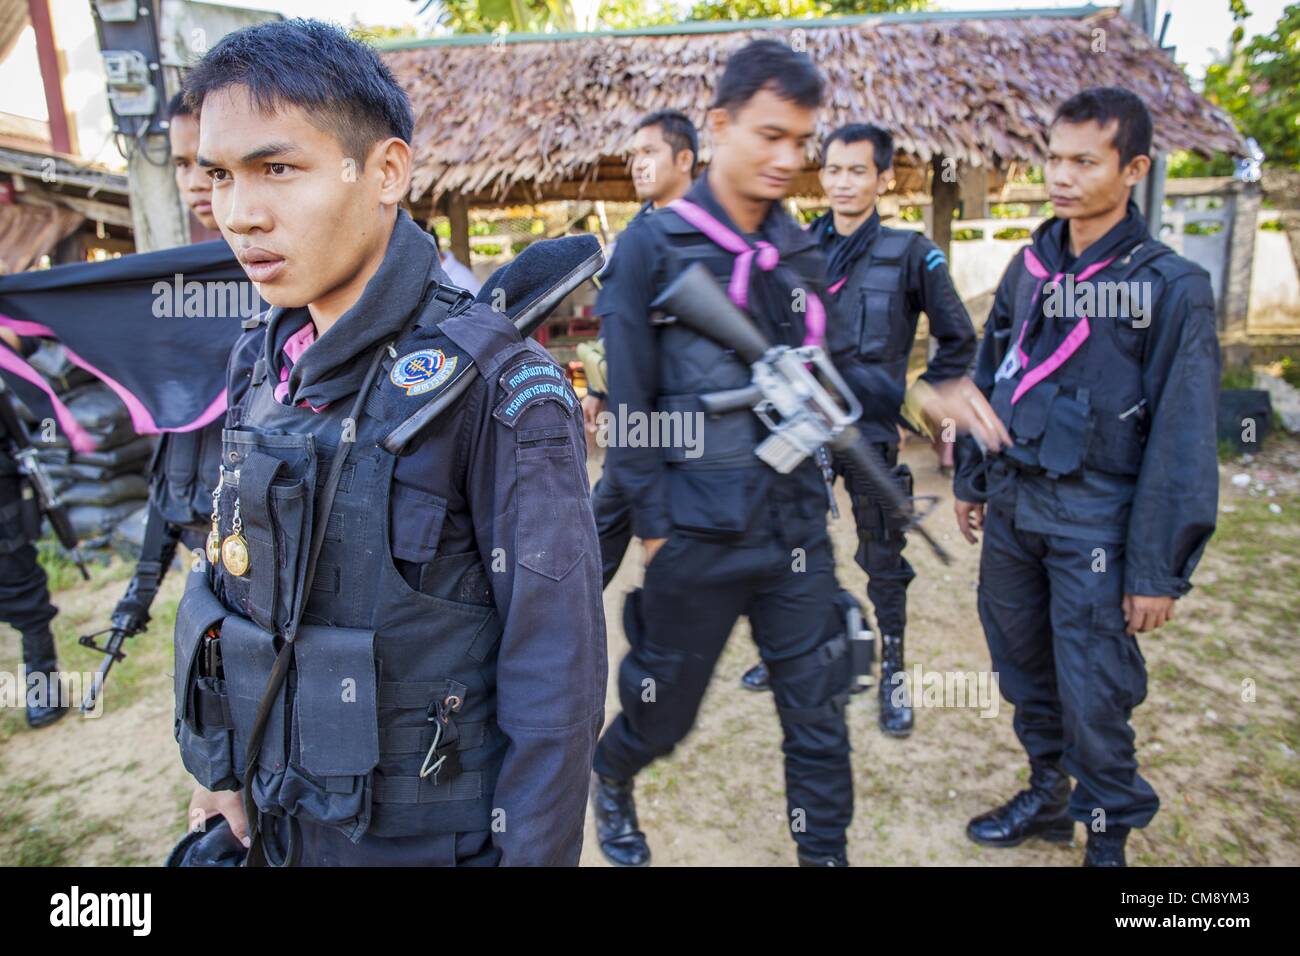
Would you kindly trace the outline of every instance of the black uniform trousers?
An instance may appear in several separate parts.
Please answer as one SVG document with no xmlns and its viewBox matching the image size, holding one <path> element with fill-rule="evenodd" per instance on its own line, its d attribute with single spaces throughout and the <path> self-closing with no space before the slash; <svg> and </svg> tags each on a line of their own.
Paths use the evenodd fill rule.
<svg viewBox="0 0 1300 956">
<path fill-rule="evenodd" d="M 1059 762 L 1076 781 L 1068 806 L 1071 818 L 1091 826 L 1103 811 L 1106 826 L 1145 827 L 1160 805 L 1152 786 L 1138 773 L 1130 714 L 1146 697 L 1146 666 L 1135 637 L 1126 634 L 1123 613 L 1124 545 L 1016 529 L 1013 515 L 990 504 L 985 518 L 978 595 L 979 612 L 1002 694 L 1014 707 L 1014 730 L 1032 761 Z"/>
<path fill-rule="evenodd" d="M 846 471 L 843 475 L 852 501 L 859 542 L 855 560 L 868 576 L 867 595 L 875 611 L 881 635 L 903 638 L 906 624 L 906 591 L 916 573 L 902 553 L 907 543 L 904 531 L 891 525 L 882 503 L 857 482 L 853 474 Z M 871 445 L 891 470 L 897 467 L 899 445 L 893 442 L 878 442 Z M 911 494 L 909 472 L 906 493 Z"/>
<path fill-rule="evenodd" d="M 49 670 L 57 663 L 55 645 L 49 626 L 58 611 L 50 602 L 46 574 L 37 559 L 37 552 L 24 529 L 20 513 L 21 492 L 20 479 L 16 474 L 0 474 L 0 619 L 21 633 L 23 662 L 30 669 Z"/>
<path fill-rule="evenodd" d="M 694 538 L 675 530 L 647 566 L 643 588 L 628 595 L 623 621 L 631 649 L 620 665 L 618 681 L 622 711 L 602 736 L 595 755 L 596 772 L 627 780 L 655 759 L 669 754 L 691 729 L 718 658 L 740 614 L 748 616 L 760 654 L 771 670 L 774 695 L 783 730 L 787 800 L 792 836 L 807 854 L 843 854 L 853 806 L 849 740 L 843 712 L 851 679 L 848 655 L 825 654 L 827 643 L 842 635 L 843 622 L 826 613 L 837 593 L 832 552 L 823 517 L 768 522 L 738 538 Z"/>
<path fill-rule="evenodd" d="M 631 520 L 631 507 L 621 492 L 617 490 L 607 477 L 601 477 L 592 490 L 592 508 L 599 540 L 602 564 L 603 587 L 607 587 L 616 574 L 629 546 L 632 537 Z"/>
</svg>

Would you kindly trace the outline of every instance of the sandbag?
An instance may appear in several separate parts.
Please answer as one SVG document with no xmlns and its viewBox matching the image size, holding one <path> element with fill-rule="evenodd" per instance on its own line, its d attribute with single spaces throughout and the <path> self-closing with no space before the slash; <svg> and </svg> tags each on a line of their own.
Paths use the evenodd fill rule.
<svg viewBox="0 0 1300 956">
<path fill-rule="evenodd" d="M 117 420 L 104 426 L 86 429 L 96 443 L 96 449 L 100 451 L 106 451 L 126 444 L 135 439 L 137 435 L 129 419 Z"/>
<path fill-rule="evenodd" d="M 115 552 L 132 561 L 138 561 L 142 551 L 145 531 L 149 510 L 147 502 L 116 525 L 111 536 L 110 545 Z"/>
<path fill-rule="evenodd" d="M 96 505 L 105 506 L 128 500 L 138 500 L 148 497 L 148 483 L 144 476 L 137 474 L 126 474 L 104 481 L 84 481 L 71 484 L 59 492 L 61 500 L 68 506 L 83 505 Z"/>
<path fill-rule="evenodd" d="M 91 373 L 73 364 L 67 355 L 63 346 L 51 340 L 41 340 L 40 345 L 27 359 L 28 363 L 48 380 L 56 393 L 64 393 L 84 384 L 96 381 Z"/>
<path fill-rule="evenodd" d="M 154 448 L 154 439 L 148 436 L 140 436 L 127 443 L 107 449 L 102 449 L 87 453 L 73 454 L 66 460 L 78 464 L 101 465 L 120 473 L 137 465 L 142 470 L 146 469 L 148 460 L 152 457 Z"/>
<path fill-rule="evenodd" d="M 136 499 L 105 506 L 91 505 L 78 505 L 67 509 L 68 516 L 78 539 L 91 539 L 111 533 L 116 526 L 141 507 L 143 501 Z"/>
<path fill-rule="evenodd" d="M 126 407 L 113 391 L 105 383 L 93 382 L 76 388 L 63 395 L 63 401 L 84 428 L 106 430 L 118 421 L 129 420 L 129 413 Z"/>
<path fill-rule="evenodd" d="M 117 471 L 103 466 L 73 463 L 66 461 L 45 461 L 45 470 L 61 490 L 77 482 L 91 481 L 95 482 L 108 480 L 116 476 Z M 41 455 L 42 461 L 46 456 Z"/>
</svg>

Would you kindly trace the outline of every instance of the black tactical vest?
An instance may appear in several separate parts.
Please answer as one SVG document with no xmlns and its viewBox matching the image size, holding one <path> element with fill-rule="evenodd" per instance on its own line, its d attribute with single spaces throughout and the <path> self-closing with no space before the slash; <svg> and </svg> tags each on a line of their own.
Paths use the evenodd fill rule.
<svg viewBox="0 0 1300 956">
<path fill-rule="evenodd" d="M 668 487 L 674 527 L 706 534 L 740 534 L 751 527 L 760 504 L 778 476 L 755 455 L 755 448 L 769 432 L 749 408 L 713 415 L 703 414 L 699 395 L 749 386 L 752 379 L 750 368 L 729 349 L 674 322 L 661 327 L 658 334 L 657 411 L 695 416 L 703 425 L 698 457 L 689 457 L 685 446 L 663 448 L 668 465 Z M 665 232 L 661 288 L 696 261 L 704 263 L 724 289 L 730 280 L 735 259 L 669 208 L 655 214 L 655 223 Z M 814 518 L 824 497 L 818 468 L 810 458 L 791 473 L 793 480 L 807 483 L 811 497 L 793 493 L 789 495 L 801 517 Z M 774 272 L 792 289 L 804 285 L 796 259 L 782 262 Z M 802 344 L 803 327 L 789 331 L 790 345 Z M 775 343 L 781 338 L 773 328 L 762 329 Z"/>
<path fill-rule="evenodd" d="M 364 834 L 393 837 L 489 830 L 495 782 L 507 744 L 495 721 L 496 658 L 502 629 L 477 552 L 439 557 L 426 566 L 417 591 L 394 566 L 389 523 L 395 458 L 378 445 L 411 411 L 386 404 L 379 393 L 396 360 L 424 350 L 438 368 L 432 344 L 454 372 L 456 348 L 438 327 L 431 344 L 429 330 L 447 315 L 447 303 L 428 311 L 384 356 L 354 422 L 348 400 L 317 412 L 276 402 L 272 380 L 260 359 L 236 424 L 223 432 L 220 534 L 231 535 L 237 511 L 250 556 L 249 573 L 236 577 L 223 563 L 207 574 L 193 574 L 176 617 L 176 731 L 186 768 L 209 790 L 248 786 L 261 812 L 338 828 L 356 842 Z M 275 701 L 255 768 L 244 766 L 248 738 L 279 647 L 300 603 L 304 603 L 289 678 Z M 325 524 L 322 550 L 309 592 L 304 594 L 304 569 L 326 477 L 342 446 L 348 455 Z M 405 520 L 441 520 L 436 500 L 399 487 L 420 500 L 394 502 Z M 220 671 L 213 673 L 211 632 L 219 632 Z M 459 354 L 460 369 L 493 357 Z M 483 306 L 474 317 L 510 324 Z M 528 347 L 513 333 L 520 354 Z"/>
<path fill-rule="evenodd" d="M 1084 467 L 1121 476 L 1136 476 L 1140 473 L 1150 414 L 1143 400 L 1142 372 L 1146 337 L 1144 321 L 1122 302 L 1117 314 L 1088 317 L 1088 335 L 1060 366 L 1027 389 L 1012 403 L 1023 381 L 1063 347 L 1070 332 L 1078 329 L 1083 320 L 1053 323 L 1058 335 L 1053 340 L 1039 344 L 1028 368 L 1003 356 L 1004 367 L 1019 366 L 1010 376 L 999 372 L 990 402 L 1015 441 L 1002 455 L 1021 470 L 1054 478 L 1078 476 Z M 1148 239 L 1087 281 L 1127 282 L 1145 266 L 1158 274 L 1177 259 L 1166 245 Z M 1049 280 L 1022 268 L 1014 292 L 1014 317 L 1008 342 L 1010 355 L 1020 348 L 1022 330 L 1035 313 Z"/>
<path fill-rule="evenodd" d="M 168 523 L 184 527 L 201 526 L 210 523 L 212 496 L 220 470 L 222 447 L 222 424 L 218 421 L 200 429 L 188 432 L 165 434 L 160 442 L 151 467 L 151 495 L 162 516 Z"/>
<path fill-rule="evenodd" d="M 904 274 L 906 252 L 917 234 L 882 226 L 867 253 L 853 267 L 835 298 L 835 308 L 844 310 L 849 326 L 858 334 L 858 355 L 866 363 L 885 367 L 893 380 L 905 386 L 907 364 L 915 334 L 916 313 L 908 314 Z"/>
</svg>

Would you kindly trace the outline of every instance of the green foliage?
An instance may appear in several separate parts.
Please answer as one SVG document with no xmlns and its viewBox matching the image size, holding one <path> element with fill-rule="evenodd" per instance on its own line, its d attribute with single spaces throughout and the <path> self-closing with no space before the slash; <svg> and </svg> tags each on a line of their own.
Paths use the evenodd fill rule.
<svg viewBox="0 0 1300 956">
<path fill-rule="evenodd" d="M 1167 164 L 1168 176 L 1172 178 L 1227 176 L 1234 172 L 1235 166 L 1233 158 L 1224 153 L 1216 153 L 1213 158 L 1208 160 L 1193 151 L 1176 151 L 1169 156 Z"/>
<path fill-rule="evenodd" d="M 1271 33 L 1262 33 L 1243 46 L 1244 22 L 1249 14 L 1244 0 L 1228 0 L 1235 24 L 1226 61 L 1208 67 L 1204 85 L 1204 96 L 1231 114 L 1244 134 L 1255 138 L 1264 151 L 1268 162 L 1300 168 L 1300 98 L 1295 95 L 1300 86 L 1300 3 L 1289 3 Z"/>
<path fill-rule="evenodd" d="M 583 28 L 569 0 L 441 0 L 442 13 L 438 22 L 457 33 L 522 32 L 572 32 Z M 673 22 L 675 18 L 669 4 L 663 0 L 603 0 L 598 9 L 596 26 L 612 29 L 620 29 Z"/>
<path fill-rule="evenodd" d="M 989 205 L 990 218 L 1000 218 L 1005 219 L 1029 217 L 1031 213 L 1030 206 L 1025 203 L 997 203 Z"/>
<path fill-rule="evenodd" d="M 389 26 L 385 25 L 375 26 L 363 24 L 354 14 L 353 20 L 347 31 L 354 37 L 372 44 L 415 39 L 420 38 L 421 34 L 414 24 L 399 26 Z"/>
<path fill-rule="evenodd" d="M 917 11 L 927 9 L 930 5 L 929 0 L 844 0 L 697 0 L 691 11 L 689 20 L 801 19 L 813 19 L 825 16 L 839 16 Z"/>
<path fill-rule="evenodd" d="M 457 33 L 572 31 L 582 29 L 569 0 L 441 0 L 442 13 L 438 22 Z M 696 0 L 685 19 L 693 21 L 764 19 L 812 19 L 828 16 L 920 11 L 932 6 L 931 0 Z M 678 22 L 681 18 L 668 0 L 602 0 L 597 13 L 597 28 L 622 29 Z"/>
<path fill-rule="evenodd" d="M 993 238 L 999 240 L 1026 240 L 1030 238 L 1031 234 L 1029 228 L 1019 227 L 1009 227 L 995 232 Z"/>
<path fill-rule="evenodd" d="M 1221 379 L 1221 390 L 1247 390 L 1255 388 L 1255 379 L 1253 369 L 1247 365 L 1224 368 Z"/>
<path fill-rule="evenodd" d="M 975 240 L 984 238 L 984 231 L 980 229 L 963 228 L 953 230 L 950 238 L 954 241 L 964 241 Z"/>
<path fill-rule="evenodd" d="M 1281 361 L 1281 374 L 1284 381 L 1296 388 L 1300 388 L 1300 362 L 1295 357 L 1289 356 L 1285 356 Z"/>
</svg>

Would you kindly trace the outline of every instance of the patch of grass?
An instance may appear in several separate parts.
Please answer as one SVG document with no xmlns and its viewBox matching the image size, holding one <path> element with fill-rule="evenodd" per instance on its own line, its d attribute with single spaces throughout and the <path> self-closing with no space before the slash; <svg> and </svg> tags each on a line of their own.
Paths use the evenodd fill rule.
<svg viewBox="0 0 1300 956">
<path fill-rule="evenodd" d="M 79 644 L 79 637 L 108 627 L 111 610 L 133 573 L 135 563 L 118 559 L 89 561 L 90 581 L 84 582 L 72 561 L 50 540 L 40 542 L 40 559 L 50 579 L 51 600 L 61 611 L 51 624 L 62 671 L 84 675 L 80 685 L 83 692 L 105 659 L 103 654 Z M 173 569 L 167 576 L 153 606 L 151 624 L 146 631 L 127 640 L 123 649 L 127 657 L 114 665 L 104 686 L 104 708 L 126 708 L 145 696 L 161 682 L 167 682 L 172 660 L 172 634 L 183 576 Z M 21 641 L 11 629 L 0 647 L 0 669 L 20 681 L 22 672 Z M 0 708 L 0 745 L 19 733 L 27 733 L 24 706 Z M 96 640 L 102 645 L 106 634 Z"/>
<path fill-rule="evenodd" d="M 1300 388 L 1300 362 L 1294 356 L 1284 356 L 1280 363 L 1281 367 L 1281 375 L 1284 380 L 1293 387 Z"/>
<path fill-rule="evenodd" d="M 68 801 L 59 799 L 47 815 L 37 818 L 31 809 L 32 802 L 50 788 L 39 781 L 9 781 L 0 791 L 0 860 L 11 866 L 66 866 L 85 862 L 82 847 L 104 831 L 118 829 L 111 821 L 78 819 Z"/>
<path fill-rule="evenodd" d="M 1251 389 L 1255 387 L 1255 379 L 1254 370 L 1249 366 L 1234 366 L 1223 369 L 1221 380 L 1221 389 L 1226 390 Z"/>
<path fill-rule="evenodd" d="M 36 543 L 39 563 L 47 575 L 49 590 L 53 593 L 73 588 L 86 583 L 70 553 L 64 549 L 55 537 L 47 536 Z M 83 558 L 88 572 L 93 579 L 109 565 L 111 559 L 108 555 L 97 553 L 83 553 Z"/>
</svg>

